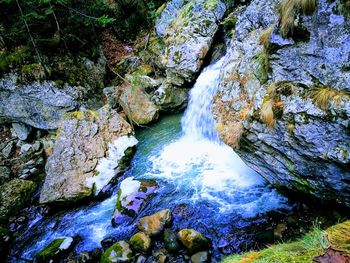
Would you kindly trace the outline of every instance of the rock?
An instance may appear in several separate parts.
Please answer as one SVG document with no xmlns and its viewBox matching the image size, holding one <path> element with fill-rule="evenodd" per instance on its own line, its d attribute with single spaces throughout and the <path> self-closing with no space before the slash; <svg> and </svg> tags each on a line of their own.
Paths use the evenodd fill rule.
<svg viewBox="0 0 350 263">
<path fill-rule="evenodd" d="M 187 106 L 188 98 L 189 91 L 186 89 L 173 87 L 171 84 L 164 83 L 163 85 L 158 88 L 152 98 L 152 99 L 155 103 L 160 109 L 161 111 L 166 112 L 177 112 L 183 109 Z"/>
<path fill-rule="evenodd" d="M 200 251 L 202 252 L 197 252 L 197 253 L 191 256 L 191 262 L 194 263 L 204 263 L 209 262 L 209 253 L 206 251 Z"/>
<path fill-rule="evenodd" d="M 128 177 L 122 181 L 119 188 L 115 211 L 114 212 L 112 222 L 113 226 L 123 223 L 127 222 L 131 222 L 132 219 L 137 216 L 142 209 L 146 203 L 151 197 L 153 192 L 159 187 L 155 182 L 151 181 L 141 180 L 134 180 L 133 177 Z"/>
<path fill-rule="evenodd" d="M 16 83 L 18 77 L 14 75 L 8 75 L 1 79 L 0 80 L 0 123 L 7 122 L 19 122 L 41 129 L 54 129 L 58 128 L 59 122 L 66 112 L 73 110 L 78 107 L 78 102 L 81 98 L 81 95 L 76 87 L 73 87 L 66 85 L 62 88 L 52 81 L 34 82 L 30 84 L 18 87 Z"/>
<path fill-rule="evenodd" d="M 116 87 L 107 87 L 103 89 L 103 93 L 105 97 L 107 102 L 112 109 L 117 108 L 118 104 L 118 100 L 116 95 L 117 89 Z"/>
<path fill-rule="evenodd" d="M 204 59 L 212 44 L 214 35 L 218 29 L 218 24 L 226 10 L 225 4 L 221 0 L 213 1 L 209 0 L 189 1 L 185 1 L 173 0 L 168 3 L 161 16 L 157 21 L 156 29 L 159 34 L 164 36 L 165 40 L 166 49 L 164 54 L 163 63 L 166 67 L 167 71 L 167 76 L 176 76 L 190 82 L 194 79 L 195 74 L 200 71 Z"/>
<path fill-rule="evenodd" d="M 14 141 L 10 141 L 2 150 L 2 155 L 6 158 L 10 158 L 12 155 L 14 151 L 15 147 L 15 143 Z"/>
<path fill-rule="evenodd" d="M 166 251 L 164 249 L 160 249 L 158 250 L 153 252 L 153 258 L 157 261 L 151 261 L 154 262 L 163 263 L 167 262 L 168 258 Z"/>
<path fill-rule="evenodd" d="M 21 147 L 20 153 L 22 154 L 26 154 L 27 153 L 31 150 L 32 146 L 31 144 L 23 144 Z"/>
<path fill-rule="evenodd" d="M 8 220 L 9 216 L 14 215 L 27 204 L 36 188 L 35 183 L 31 181 L 19 179 L 15 179 L 6 183 L 1 186 L 0 199 L 0 223 L 4 223 Z"/>
<path fill-rule="evenodd" d="M 73 242 L 73 238 L 71 237 L 63 237 L 54 240 L 46 247 L 36 255 L 36 260 L 39 262 L 49 262 L 52 260 L 62 259 L 67 252 L 72 248 Z"/>
<path fill-rule="evenodd" d="M 205 250 L 205 249 L 209 248 L 210 243 L 208 239 L 204 237 L 201 233 L 195 230 L 191 229 L 184 229 L 179 231 L 178 235 L 179 239 L 184 246 L 192 253 Z"/>
<path fill-rule="evenodd" d="M 131 127 L 117 112 L 106 107 L 96 111 L 81 111 L 68 114 L 63 122 L 56 141 L 52 155 L 48 158 L 46 166 L 46 178 L 40 196 L 40 203 L 72 203 L 91 196 L 100 194 L 105 186 L 109 184 L 117 174 L 124 170 L 126 161 L 130 160 L 130 150 L 137 144 L 137 140 L 132 136 L 133 132 Z"/>
<path fill-rule="evenodd" d="M 128 243 L 124 241 L 119 241 L 109 248 L 101 257 L 100 263 L 104 263 L 123 262 L 130 262 L 133 260 L 134 256 L 132 251 L 130 248 Z"/>
<path fill-rule="evenodd" d="M 149 236 L 148 236 L 143 232 L 139 232 L 132 236 L 129 242 L 130 246 L 135 250 L 141 252 L 146 252 L 150 249 L 151 245 L 151 240 Z"/>
<path fill-rule="evenodd" d="M 145 125 L 157 120 L 159 115 L 158 111 L 159 111 L 158 107 L 151 101 L 149 97 L 139 86 L 135 85 L 126 85 L 122 88 L 122 92 L 119 99 L 119 102 L 129 119 L 138 125 Z"/>
<path fill-rule="evenodd" d="M 28 137 L 32 131 L 32 127 L 21 123 L 12 123 L 12 127 L 14 130 L 17 136 L 20 140 L 25 141 Z"/>
<path fill-rule="evenodd" d="M 163 231 L 164 227 L 170 223 L 172 219 L 171 213 L 169 209 L 165 209 L 158 212 L 152 215 L 141 218 L 138 223 L 138 228 L 145 233 L 150 236 L 154 236 L 159 234 Z"/>
<path fill-rule="evenodd" d="M 169 229 L 165 229 L 164 233 L 163 234 L 164 245 L 167 251 L 171 252 L 175 252 L 179 250 L 179 245 L 178 243 L 176 234 Z"/>
<path fill-rule="evenodd" d="M 334 6 L 340 3 L 339 0 L 332 3 L 323 0 L 319 0 L 315 13 L 309 16 L 301 15 L 295 22 L 295 34 L 285 39 L 279 33 L 277 7 L 280 1 L 271 0 L 263 1 L 253 0 L 237 17 L 236 25 L 221 72 L 220 82 L 215 96 L 213 108 L 218 130 L 223 141 L 234 148 L 243 160 L 252 168 L 263 176 L 273 185 L 281 189 L 313 196 L 324 200 L 333 201 L 350 207 L 350 194 L 349 190 L 350 174 L 350 136 L 348 131 L 350 115 L 350 98 L 349 94 L 350 80 L 348 56 L 350 52 L 350 41 L 343 41 L 350 36 L 350 21 L 339 14 L 334 14 Z M 268 46 L 260 45 L 261 37 L 270 32 Z M 322 93 L 326 99 L 322 102 Z"/>
<path fill-rule="evenodd" d="M 4 184 L 4 183 L 9 181 L 11 177 L 11 172 L 9 168 L 5 166 L 0 166 L 0 185 Z"/>
</svg>

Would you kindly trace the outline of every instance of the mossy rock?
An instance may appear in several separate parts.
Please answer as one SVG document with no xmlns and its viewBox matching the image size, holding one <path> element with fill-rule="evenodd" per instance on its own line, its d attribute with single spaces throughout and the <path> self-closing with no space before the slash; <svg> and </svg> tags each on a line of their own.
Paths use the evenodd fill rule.
<svg viewBox="0 0 350 263">
<path fill-rule="evenodd" d="M 106 252 L 101 256 L 100 263 L 105 263 L 124 262 L 131 262 L 134 258 L 133 252 L 130 248 L 128 243 L 124 241 L 119 241 L 106 250 Z"/>
<path fill-rule="evenodd" d="M 191 229 L 184 229 L 180 231 L 179 231 L 178 235 L 181 242 L 191 253 L 195 253 L 196 252 L 205 250 L 209 248 L 210 242 L 207 238 L 206 238 L 199 232 L 195 230 Z"/>
<path fill-rule="evenodd" d="M 179 250 L 179 245 L 178 243 L 176 234 L 169 229 L 166 229 L 163 234 L 164 245 L 167 251 L 171 252 L 175 252 L 175 251 Z"/>
<path fill-rule="evenodd" d="M 23 208 L 30 199 L 32 195 L 36 188 L 36 184 L 32 181 L 19 179 L 15 179 L 2 185 L 2 188 L 0 194 L 0 222 L 6 222 L 10 215 L 14 215 L 21 209 Z"/>
<path fill-rule="evenodd" d="M 143 232 L 139 232 L 132 236 L 129 242 L 131 247 L 135 250 L 141 252 L 146 252 L 150 249 L 151 245 L 151 239 Z"/>
<path fill-rule="evenodd" d="M 39 262 L 48 262 L 51 260 L 58 258 L 62 258 L 63 254 L 67 252 L 71 246 L 73 242 L 73 238 L 69 237 L 65 237 L 63 238 L 59 238 L 51 242 L 50 244 L 37 254 L 36 259 Z"/>
</svg>

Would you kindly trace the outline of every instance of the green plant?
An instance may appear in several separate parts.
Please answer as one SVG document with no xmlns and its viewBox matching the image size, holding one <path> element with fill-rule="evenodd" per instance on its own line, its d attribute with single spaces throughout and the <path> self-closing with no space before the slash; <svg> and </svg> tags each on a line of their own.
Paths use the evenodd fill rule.
<svg viewBox="0 0 350 263">
<path fill-rule="evenodd" d="M 273 31 L 274 27 L 274 25 L 273 25 L 269 27 L 262 32 L 259 37 L 259 44 L 264 46 L 265 50 L 269 50 L 270 45 L 271 41 L 271 35 Z"/>
<path fill-rule="evenodd" d="M 267 79 L 268 81 L 268 76 L 270 69 L 269 55 L 267 51 L 264 49 L 255 56 L 254 59 L 258 62 L 259 66 L 259 67 L 257 70 L 257 77 L 261 83 L 262 84 L 266 83 Z"/>
</svg>

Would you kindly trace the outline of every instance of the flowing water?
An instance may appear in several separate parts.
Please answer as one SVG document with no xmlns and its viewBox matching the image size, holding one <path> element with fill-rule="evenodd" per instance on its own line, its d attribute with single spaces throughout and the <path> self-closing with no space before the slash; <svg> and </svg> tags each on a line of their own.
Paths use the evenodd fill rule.
<svg viewBox="0 0 350 263">
<path fill-rule="evenodd" d="M 214 254 L 214 260 L 224 253 L 249 248 L 256 244 L 257 229 L 262 229 L 271 221 L 270 212 L 283 214 L 288 213 L 291 209 L 286 198 L 280 195 L 273 189 L 257 174 L 246 166 L 231 148 L 221 142 L 215 130 L 211 111 L 212 99 L 216 89 L 223 58 L 214 64 L 207 67 L 201 74 L 191 91 L 189 105 L 180 122 L 180 115 L 164 117 L 160 122 L 150 127 L 137 132 L 137 137 L 139 141 L 138 148 L 129 169 L 122 178 L 132 176 L 137 179 L 155 179 L 160 186 L 155 196 L 131 224 L 123 224 L 113 229 L 111 219 L 117 197 L 116 192 L 109 198 L 101 202 L 96 202 L 84 207 L 77 208 L 45 219 L 39 218 L 31 223 L 29 227 L 17 241 L 17 252 L 24 258 L 31 259 L 39 251 L 49 243 L 56 238 L 66 236 L 80 236 L 81 240 L 77 246 L 77 252 L 100 247 L 101 240 L 108 237 L 113 237 L 117 239 L 126 239 L 136 232 L 135 222 L 141 217 L 169 207 L 174 215 L 173 230 L 176 231 L 182 228 L 193 228 L 200 231 L 213 240 Z"/>
</svg>

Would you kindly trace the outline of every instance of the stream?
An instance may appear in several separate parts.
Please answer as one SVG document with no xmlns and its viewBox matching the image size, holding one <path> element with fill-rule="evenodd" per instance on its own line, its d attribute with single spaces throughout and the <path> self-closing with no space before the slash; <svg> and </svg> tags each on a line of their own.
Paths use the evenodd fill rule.
<svg viewBox="0 0 350 263">
<path fill-rule="evenodd" d="M 122 224 L 115 228 L 110 224 L 117 197 L 117 186 L 112 196 L 102 201 L 94 201 L 88 205 L 62 212 L 47 218 L 39 217 L 30 223 L 26 231 L 16 241 L 16 252 L 22 258 L 33 259 L 35 254 L 57 238 L 67 236 L 80 236 L 81 240 L 76 247 L 76 252 L 88 251 L 100 246 L 103 239 L 113 236 L 116 240 L 127 239 L 137 232 L 136 223 L 139 218 L 167 208 L 171 209 L 174 219 L 172 227 L 174 231 L 184 228 L 192 228 L 201 232 L 213 241 L 213 261 L 220 259 L 224 254 L 246 250 L 259 244 L 258 233 L 272 225 L 274 218 L 282 219 L 291 213 L 294 205 L 270 186 L 265 180 L 244 164 L 231 148 L 221 142 L 215 130 L 211 109 L 213 95 L 216 91 L 221 66 L 224 58 L 204 69 L 191 91 L 189 105 L 184 114 L 165 116 L 157 123 L 148 128 L 136 131 L 136 137 L 140 141 L 130 167 L 118 181 L 131 176 L 137 179 L 151 179 L 156 181 L 160 186 L 155 195 L 132 223 L 128 225 Z"/>
</svg>

